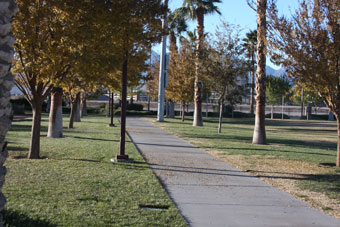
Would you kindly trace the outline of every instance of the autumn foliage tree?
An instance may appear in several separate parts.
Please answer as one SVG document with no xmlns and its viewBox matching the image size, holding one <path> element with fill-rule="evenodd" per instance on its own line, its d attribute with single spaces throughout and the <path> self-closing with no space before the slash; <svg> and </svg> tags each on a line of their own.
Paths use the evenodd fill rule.
<svg viewBox="0 0 340 227">
<path fill-rule="evenodd" d="M 19 12 L 13 22 L 13 33 L 16 38 L 15 49 L 16 54 L 14 63 L 15 83 L 24 95 L 31 105 L 32 109 L 33 117 L 31 135 L 31 141 L 29 149 L 28 158 L 39 158 L 40 150 L 40 137 L 41 119 L 42 103 L 53 88 L 53 81 L 59 80 L 67 74 L 71 66 L 72 58 L 72 51 L 68 42 L 69 29 L 66 25 L 61 11 L 57 10 L 53 1 L 39 1 L 29 0 L 27 1 L 17 1 Z"/>
<path fill-rule="evenodd" d="M 218 97 L 219 104 L 220 108 L 218 133 L 221 133 L 222 126 L 223 106 L 226 100 L 232 105 L 241 101 L 244 94 L 244 84 L 242 84 L 246 79 L 246 73 L 248 69 L 246 61 L 244 57 L 244 50 L 240 38 L 240 31 L 237 26 L 233 26 L 223 22 L 221 27 L 217 28 L 215 35 L 215 40 L 211 41 L 207 59 L 206 59 L 204 64 L 208 75 L 213 85 L 213 90 Z"/>
<path fill-rule="evenodd" d="M 194 90 L 195 66 L 193 63 L 195 60 L 195 51 L 192 45 L 186 40 L 182 39 L 180 48 L 178 54 L 177 52 L 173 52 L 168 71 L 169 77 L 169 85 L 166 91 L 166 97 L 167 97 L 176 102 L 180 102 L 182 106 L 182 121 L 184 121 L 185 105 L 193 100 Z"/>
<path fill-rule="evenodd" d="M 338 142 L 336 166 L 340 168 L 340 75 L 339 71 L 340 51 L 340 13 L 339 15 L 340 7 L 339 0 L 315 0 L 313 1 L 301 0 L 298 8 L 291 18 L 280 16 L 276 8 L 271 11 L 271 19 L 272 25 L 275 30 L 270 41 L 271 45 L 274 50 L 273 59 L 276 63 L 284 66 L 291 77 L 300 84 L 304 84 L 312 88 L 312 90 L 317 91 L 327 107 L 333 112 L 337 119 L 338 131 Z"/>
</svg>

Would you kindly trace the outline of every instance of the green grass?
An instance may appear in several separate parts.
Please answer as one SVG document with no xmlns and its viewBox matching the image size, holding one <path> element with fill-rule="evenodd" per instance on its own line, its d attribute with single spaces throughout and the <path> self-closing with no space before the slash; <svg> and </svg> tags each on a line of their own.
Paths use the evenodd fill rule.
<svg viewBox="0 0 340 227">
<path fill-rule="evenodd" d="M 6 162 L 7 171 L 6 182 L 3 191 L 8 200 L 4 213 L 4 220 L 5 226 L 186 226 L 186 223 L 160 184 L 134 146 L 127 137 L 126 152 L 135 162 L 131 163 L 120 163 L 112 164 L 109 160 L 119 152 L 119 139 L 120 134 L 119 127 L 112 128 L 108 127 L 109 119 L 102 116 L 90 116 L 83 118 L 81 123 L 75 123 L 75 129 L 67 129 L 67 117 L 64 118 L 64 138 L 57 139 L 47 138 L 47 116 L 44 116 L 42 121 L 41 152 L 42 160 L 15 159 L 12 157 L 26 155 L 28 150 L 31 120 L 27 119 L 13 123 L 11 131 L 7 135 L 10 157 Z M 157 207 L 168 207 L 168 209 L 154 210 L 141 209 L 140 206 L 150 205 Z"/>
<path fill-rule="evenodd" d="M 184 123 L 177 119 L 168 119 L 162 123 L 155 123 L 160 126 L 199 147 L 208 150 L 218 150 L 220 157 L 227 157 L 230 155 L 241 155 L 248 159 L 246 160 L 256 166 L 256 162 L 251 160 L 253 156 L 262 156 L 267 159 L 294 160 L 312 163 L 319 165 L 329 165 L 329 173 L 311 174 L 301 174 L 301 178 L 296 179 L 293 177 L 291 178 L 298 181 L 298 187 L 312 191 L 321 192 L 334 199 L 340 201 L 340 170 L 336 169 L 335 164 L 336 160 L 337 134 L 337 127 L 335 122 L 321 121 L 287 120 L 266 120 L 267 145 L 251 145 L 254 126 L 254 119 L 234 119 L 228 118 L 224 120 L 221 134 L 217 134 L 218 126 L 218 118 L 204 118 L 204 127 L 192 127 L 192 118 L 188 117 Z M 284 176 L 289 179 L 289 176 Z"/>
</svg>

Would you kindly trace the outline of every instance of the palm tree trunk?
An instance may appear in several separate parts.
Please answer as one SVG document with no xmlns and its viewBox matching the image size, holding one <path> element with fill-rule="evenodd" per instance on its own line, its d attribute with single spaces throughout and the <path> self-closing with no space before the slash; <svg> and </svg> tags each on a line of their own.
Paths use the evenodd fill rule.
<svg viewBox="0 0 340 227">
<path fill-rule="evenodd" d="M 254 55 L 252 52 L 251 59 L 252 68 L 251 77 L 251 90 L 250 107 L 250 113 L 253 114 L 254 114 L 254 89 L 255 85 L 254 87 L 255 73 L 255 62 Z"/>
<path fill-rule="evenodd" d="M 41 123 L 41 119 L 42 103 L 43 101 L 41 97 L 35 97 L 31 104 L 32 108 L 32 112 L 33 116 L 31 132 L 31 139 L 29 151 L 28 155 L 28 159 L 39 159 L 40 157 L 40 141 Z"/>
<path fill-rule="evenodd" d="M 204 14 L 203 10 L 198 10 L 196 11 L 197 15 L 197 31 L 196 52 L 195 72 L 194 89 L 194 102 L 195 106 L 194 111 L 194 115 L 193 126 L 203 126 L 202 111 L 202 83 L 200 80 L 200 72 L 201 54 L 203 42 L 204 28 Z"/>
<path fill-rule="evenodd" d="M 2 211 L 6 203 L 6 199 L 2 192 L 2 188 L 5 182 L 6 168 L 4 164 L 8 155 L 7 146 L 7 142 L 5 142 L 5 137 L 9 128 L 11 124 L 10 116 L 11 112 L 10 99 L 10 91 L 14 83 L 13 76 L 10 72 L 11 65 L 11 61 L 14 53 L 12 47 L 13 42 L 13 38 L 8 27 L 8 25 L 16 13 L 18 9 L 13 0 L 4 0 L 0 6 L 0 10 L 2 13 L 2 19 L 0 22 L 0 30 L 2 46 L 1 44 L 0 49 L 2 53 L 0 57 L 2 69 L 0 73 L 0 80 L 2 81 L 0 84 L 0 92 L 1 96 L 0 103 L 0 165 L 0 226 L 3 226 L 2 219 Z"/>
<path fill-rule="evenodd" d="M 267 0 L 257 0 L 257 22 L 258 26 L 257 39 L 257 67 L 256 90 L 256 109 L 255 124 L 253 138 L 253 144 L 266 144 L 265 118 L 265 108 L 266 96 L 265 92 L 266 88 L 265 83 L 266 74 L 265 70 L 266 64 L 266 33 L 267 31 L 266 20 Z"/>
<path fill-rule="evenodd" d="M 62 92 L 63 94 L 62 88 L 53 88 L 53 89 L 51 93 L 51 104 L 49 117 L 49 121 L 47 137 L 58 138 L 62 138 L 63 136 L 63 130 L 62 109 Z"/>
</svg>

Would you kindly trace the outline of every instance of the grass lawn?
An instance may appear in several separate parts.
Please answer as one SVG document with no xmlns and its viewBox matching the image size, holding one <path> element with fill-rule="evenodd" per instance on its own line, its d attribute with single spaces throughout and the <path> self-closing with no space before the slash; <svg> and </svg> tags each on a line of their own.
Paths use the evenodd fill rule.
<svg viewBox="0 0 340 227">
<path fill-rule="evenodd" d="M 204 127 L 192 127 L 192 118 L 188 117 L 185 122 L 181 122 L 180 119 L 166 119 L 166 122 L 156 122 L 155 124 L 203 149 L 212 153 L 221 159 L 255 175 L 272 184 L 288 192 L 309 202 L 313 205 L 322 209 L 340 218 L 340 170 L 335 167 L 337 140 L 337 133 L 336 122 L 320 121 L 286 120 L 270 120 L 266 119 L 266 129 L 268 145 L 251 145 L 254 126 L 254 119 L 232 119 L 228 118 L 224 120 L 221 134 L 217 134 L 218 126 L 218 118 L 204 118 Z"/>
<path fill-rule="evenodd" d="M 64 115 L 64 138 L 54 139 L 46 137 L 48 120 L 45 114 L 42 122 L 41 145 L 41 155 L 44 159 L 36 160 L 31 160 L 16 158 L 27 154 L 30 138 L 31 118 L 13 122 L 11 130 L 6 137 L 9 144 L 9 157 L 5 164 L 7 168 L 6 182 L 3 191 L 8 200 L 4 213 L 4 220 L 5 226 L 188 226 L 169 197 L 149 168 L 135 168 L 127 163 L 112 164 L 109 160 L 119 152 L 120 127 L 108 128 L 109 119 L 102 116 L 90 116 L 83 118 L 81 123 L 75 123 L 75 129 L 67 129 L 68 121 Z M 148 167 L 127 136 L 126 153 L 142 167 Z M 155 206 L 169 209 L 142 209 L 143 206 Z"/>
</svg>

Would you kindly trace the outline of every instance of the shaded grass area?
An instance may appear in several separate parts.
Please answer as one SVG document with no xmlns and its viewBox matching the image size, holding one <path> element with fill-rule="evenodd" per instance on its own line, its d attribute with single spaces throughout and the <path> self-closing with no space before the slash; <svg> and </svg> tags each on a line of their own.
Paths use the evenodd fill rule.
<svg viewBox="0 0 340 227">
<path fill-rule="evenodd" d="M 192 127 L 192 118 L 187 118 L 185 122 L 182 122 L 178 119 L 168 119 L 164 122 L 155 124 L 203 149 L 219 151 L 218 156 L 225 158 L 231 155 L 242 155 L 252 165 L 259 165 L 257 161 L 259 156 L 267 159 L 293 161 L 301 161 L 315 164 L 324 168 L 328 168 L 326 173 L 314 174 L 302 174 L 297 177 L 288 175 L 284 173 L 279 176 L 267 172 L 263 175 L 258 172 L 255 174 L 261 177 L 288 179 L 296 180 L 298 185 L 301 189 L 305 189 L 326 194 L 330 198 L 335 199 L 340 202 L 340 171 L 335 167 L 336 157 L 337 128 L 335 122 L 321 121 L 287 120 L 266 120 L 266 129 L 268 145 L 251 145 L 254 127 L 254 119 L 224 119 L 222 133 L 217 134 L 218 124 L 218 118 L 212 118 L 204 119 L 204 127 Z M 261 166 L 256 166 L 256 169 L 261 169 Z"/>
<path fill-rule="evenodd" d="M 4 220 L 5 226 L 186 226 L 185 221 L 143 159 L 127 137 L 126 150 L 127 154 L 136 162 L 132 165 L 142 168 L 131 168 L 131 163 L 117 163 L 113 164 L 109 161 L 119 152 L 119 138 L 120 134 L 119 127 L 108 127 L 109 119 L 102 116 L 90 116 L 82 119 L 82 123 L 75 123 L 75 129 L 66 129 L 68 122 L 64 119 L 64 138 L 54 139 L 45 137 L 47 133 L 47 121 L 42 121 L 43 127 L 41 141 L 41 155 L 43 159 L 37 160 L 15 159 L 15 157 L 25 156 L 28 150 L 31 122 L 27 120 L 13 122 L 12 130 L 8 133 L 7 138 L 9 142 L 9 158 L 6 162 L 7 171 L 6 182 L 3 192 L 7 198 L 7 203 L 4 213 Z M 166 207 L 169 209 L 140 209 L 147 205 L 158 207 Z"/>
</svg>

